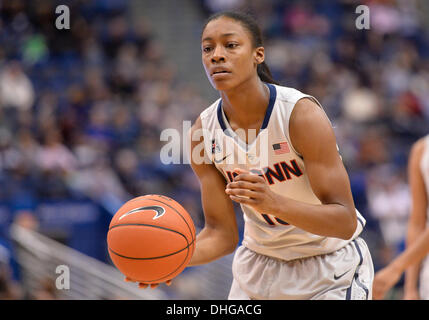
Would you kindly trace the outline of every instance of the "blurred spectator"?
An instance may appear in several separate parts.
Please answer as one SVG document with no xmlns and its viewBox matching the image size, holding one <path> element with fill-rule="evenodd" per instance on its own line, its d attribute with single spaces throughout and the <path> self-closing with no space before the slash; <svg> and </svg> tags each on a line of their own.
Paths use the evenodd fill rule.
<svg viewBox="0 0 429 320">
<path fill-rule="evenodd" d="M 71 173 L 67 178 L 67 184 L 71 189 L 79 192 L 101 203 L 108 201 L 107 207 L 118 207 L 132 196 L 126 191 L 117 174 L 109 163 L 107 155 L 108 151 L 106 146 L 87 136 L 83 135 L 79 135 L 76 139 L 73 151 L 76 155 L 77 165 L 76 170 Z M 114 205 L 110 205 L 113 200 Z"/>
<path fill-rule="evenodd" d="M 58 170 L 65 173 L 69 172 L 74 170 L 76 166 L 76 158 L 72 153 L 62 142 L 62 138 L 58 129 L 56 127 L 51 129 L 47 129 L 43 134 L 43 142 L 36 155 L 36 159 L 38 167 L 43 171 L 53 171 Z"/>
<path fill-rule="evenodd" d="M 0 75 L 0 101 L 2 108 L 15 108 L 18 110 L 27 110 L 33 106 L 35 95 L 33 87 L 31 82 L 27 76 L 23 71 L 21 65 L 16 61 L 12 61 L 4 67 Z"/>
<path fill-rule="evenodd" d="M 12 277 L 12 272 L 10 264 L 11 254 L 9 250 L 4 246 L 0 242 L 0 300 L 12 300 L 21 299 L 23 296 L 22 288 L 20 286 Z"/>
<path fill-rule="evenodd" d="M 202 0 L 202 3 L 205 8 L 210 12 L 214 12 L 228 10 L 232 10 L 242 6 L 243 5 L 245 1 L 243 0 Z"/>
<path fill-rule="evenodd" d="M 380 113 L 381 109 L 378 99 L 374 92 L 368 88 L 358 87 L 360 88 L 350 88 L 344 95 L 343 101 L 344 115 L 347 118 L 355 122 L 370 122 L 376 120 Z"/>
<path fill-rule="evenodd" d="M 39 222 L 35 215 L 32 211 L 28 210 L 20 210 L 15 213 L 14 222 L 17 225 L 23 228 L 33 231 L 38 231 L 39 229 Z"/>
<path fill-rule="evenodd" d="M 45 277 L 36 285 L 37 289 L 30 291 L 27 290 L 23 298 L 33 300 L 52 300 L 56 299 L 56 289 L 54 284 L 54 280 L 48 277 Z M 15 213 L 14 223 L 19 226 L 23 228 L 28 229 L 32 231 L 39 231 L 39 222 L 34 213 L 28 210 L 21 210 Z"/>
<path fill-rule="evenodd" d="M 400 171 L 393 166 L 386 165 L 378 167 L 376 170 L 371 170 L 372 174 L 369 179 L 367 191 L 367 196 L 370 209 L 374 217 L 380 221 L 380 225 L 384 242 L 389 246 L 399 250 L 401 244 L 406 238 L 407 223 L 410 207 L 410 195 L 406 181 Z"/>
<path fill-rule="evenodd" d="M 28 298 L 32 300 L 54 300 L 58 299 L 56 294 L 57 290 L 55 286 L 55 280 L 48 278 L 46 278 L 41 281 L 40 282 L 38 288 L 33 292 L 31 292 Z"/>
</svg>

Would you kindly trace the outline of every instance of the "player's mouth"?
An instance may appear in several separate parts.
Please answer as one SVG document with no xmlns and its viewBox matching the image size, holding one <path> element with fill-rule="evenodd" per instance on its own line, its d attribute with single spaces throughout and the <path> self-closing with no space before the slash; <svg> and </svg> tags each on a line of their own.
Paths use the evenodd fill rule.
<svg viewBox="0 0 429 320">
<path fill-rule="evenodd" d="M 226 69 L 216 68 L 212 70 L 211 75 L 212 78 L 217 80 L 222 79 L 230 75 L 232 73 Z"/>
</svg>

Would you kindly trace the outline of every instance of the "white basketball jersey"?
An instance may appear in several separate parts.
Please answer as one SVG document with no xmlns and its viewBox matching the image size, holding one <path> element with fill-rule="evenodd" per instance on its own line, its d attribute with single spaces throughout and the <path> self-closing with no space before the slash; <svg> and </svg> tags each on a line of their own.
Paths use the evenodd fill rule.
<svg viewBox="0 0 429 320">
<path fill-rule="evenodd" d="M 231 128 L 223 111 L 221 98 L 201 113 L 202 128 L 204 132 L 205 151 L 228 182 L 232 181 L 234 168 L 241 168 L 260 175 L 265 179 L 272 191 L 292 199 L 312 204 L 322 204 L 311 188 L 302 156 L 295 151 L 290 141 L 289 132 L 289 119 L 296 102 L 305 97 L 310 98 L 320 106 L 316 99 L 295 89 L 266 83 L 270 91 L 269 103 L 260 132 L 250 144 L 246 144 Z M 247 205 L 241 205 L 244 216 L 245 227 L 243 241 L 243 245 L 256 252 L 265 255 L 285 260 L 289 260 L 328 253 L 338 250 L 357 237 L 361 232 L 366 221 L 357 210 L 358 224 L 353 236 L 350 240 L 315 235 L 289 224 L 285 221 L 263 212 L 259 212 Z"/>
</svg>

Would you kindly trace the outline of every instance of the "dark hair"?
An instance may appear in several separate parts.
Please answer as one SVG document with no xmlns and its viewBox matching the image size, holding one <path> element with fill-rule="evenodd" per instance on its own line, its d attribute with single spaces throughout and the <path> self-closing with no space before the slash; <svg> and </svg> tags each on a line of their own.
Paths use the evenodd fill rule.
<svg viewBox="0 0 429 320">
<path fill-rule="evenodd" d="M 208 23 L 219 18 L 223 17 L 227 17 L 232 19 L 242 24 L 243 27 L 248 30 L 251 36 L 254 48 L 258 47 L 263 46 L 262 32 L 258 25 L 257 21 L 249 14 L 240 12 L 228 11 L 222 11 L 224 12 L 219 12 L 212 15 L 207 19 L 205 25 L 204 23 L 203 32 L 206 27 Z M 257 72 L 260 79 L 265 82 L 275 84 L 279 84 L 273 78 L 270 70 L 266 63 L 263 62 L 257 66 Z"/>
</svg>

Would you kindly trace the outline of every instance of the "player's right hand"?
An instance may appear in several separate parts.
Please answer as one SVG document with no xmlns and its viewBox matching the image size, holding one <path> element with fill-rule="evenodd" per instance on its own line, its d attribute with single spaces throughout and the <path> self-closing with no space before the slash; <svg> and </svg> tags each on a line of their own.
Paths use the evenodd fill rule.
<svg viewBox="0 0 429 320">
<path fill-rule="evenodd" d="M 379 300 L 383 299 L 386 294 L 398 281 L 402 273 L 397 269 L 392 264 L 385 267 L 377 272 L 374 277 L 373 286 L 373 300 Z"/>
<path fill-rule="evenodd" d="M 413 289 L 404 289 L 403 301 L 404 300 L 420 300 L 420 297 L 419 292 L 417 288 Z"/>
<path fill-rule="evenodd" d="M 151 283 L 151 284 L 139 282 L 128 277 L 125 277 L 124 281 L 127 282 L 138 282 L 138 285 L 140 289 L 145 289 L 149 287 L 152 289 L 154 289 L 159 286 L 160 283 Z M 171 281 L 173 280 L 168 280 L 164 282 L 166 283 L 165 284 L 169 286 L 171 285 Z"/>
</svg>

